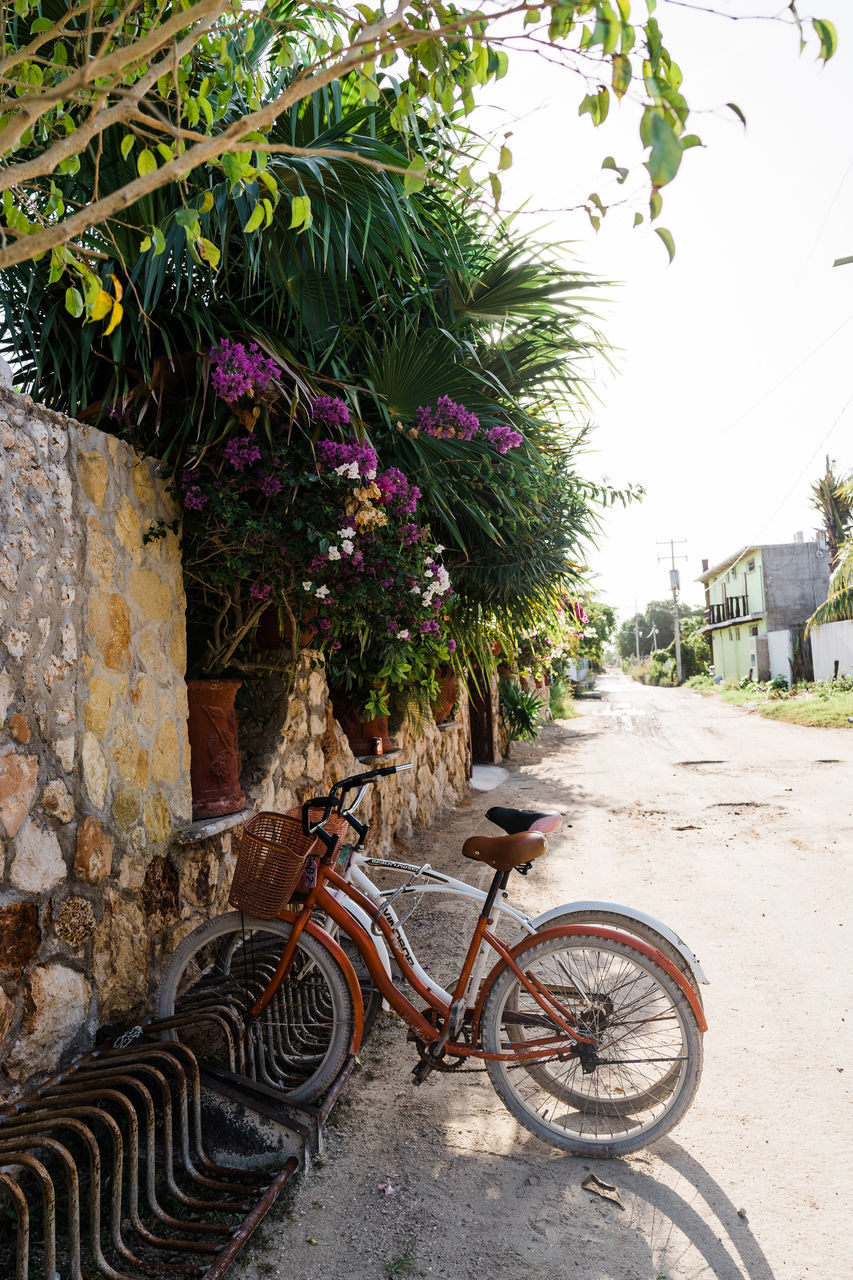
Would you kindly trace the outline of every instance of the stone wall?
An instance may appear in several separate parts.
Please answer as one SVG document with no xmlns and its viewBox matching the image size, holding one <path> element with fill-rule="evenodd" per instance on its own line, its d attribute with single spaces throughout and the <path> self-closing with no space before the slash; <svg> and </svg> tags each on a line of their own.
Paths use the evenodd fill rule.
<svg viewBox="0 0 853 1280">
<path fill-rule="evenodd" d="M 0 784 L 0 1095 L 35 1072 L 54 1070 L 64 1052 L 88 1041 L 96 1025 L 125 1015 L 145 997 L 168 886 L 177 876 L 168 859 L 173 829 L 188 823 L 190 811 L 186 733 L 184 600 L 177 538 L 173 534 L 145 545 L 142 534 L 157 520 L 171 521 L 177 515 L 154 466 L 117 439 L 36 406 L 27 398 L 0 389 Z"/>
<path fill-rule="evenodd" d="M 112 436 L 54 414 L 0 387 L 0 996 L 0 1100 L 90 1044 L 98 1027 L 135 1016 L 149 1001 L 166 959 L 182 936 L 206 917 L 225 911 L 232 870 L 231 833 L 226 824 L 192 824 L 186 717 L 185 605 L 177 537 L 173 534 L 145 543 L 145 532 L 178 514 L 154 465 Z M 321 654 L 305 652 L 291 679 L 264 688 L 266 714 L 244 740 L 245 786 L 250 808 L 286 809 L 368 765 L 355 761 L 329 703 Z M 469 772 L 467 703 L 463 697 L 459 727 L 402 730 L 394 762 L 412 762 L 413 770 L 383 781 L 366 800 L 364 814 L 373 814 L 372 849 L 404 849 L 413 829 L 463 797 Z"/>
</svg>

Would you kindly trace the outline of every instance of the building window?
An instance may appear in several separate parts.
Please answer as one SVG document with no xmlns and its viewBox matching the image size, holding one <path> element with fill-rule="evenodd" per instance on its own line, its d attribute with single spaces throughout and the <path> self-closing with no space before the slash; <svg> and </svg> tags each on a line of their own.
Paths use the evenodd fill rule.
<svg viewBox="0 0 853 1280">
<path fill-rule="evenodd" d="M 755 569 L 755 562 L 754 558 L 748 562 L 747 567 L 747 572 L 753 572 Z"/>
<path fill-rule="evenodd" d="M 759 633 L 758 631 L 758 627 L 759 626 L 755 625 L 750 627 L 750 636 L 757 637 Z"/>
</svg>

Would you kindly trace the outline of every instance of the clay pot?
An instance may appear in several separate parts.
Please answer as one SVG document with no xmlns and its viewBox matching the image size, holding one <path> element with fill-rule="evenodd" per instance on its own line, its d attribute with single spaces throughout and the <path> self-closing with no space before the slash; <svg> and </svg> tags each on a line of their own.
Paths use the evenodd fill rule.
<svg viewBox="0 0 853 1280">
<path fill-rule="evenodd" d="M 191 757 L 192 812 L 194 821 L 223 816 L 241 811 L 247 804 L 240 783 L 241 760 L 238 745 L 238 729 L 234 700 L 242 681 L 236 680 L 188 680 L 187 685 L 189 714 L 188 729 Z"/>
<path fill-rule="evenodd" d="M 354 755 L 359 756 L 374 754 L 374 739 L 381 738 L 383 754 L 393 750 L 393 744 L 389 732 L 387 716 L 363 720 L 357 704 L 352 697 L 344 693 L 332 691 L 331 698 L 335 716 L 348 739 L 350 747 Z"/>
<path fill-rule="evenodd" d="M 260 616 L 255 636 L 255 644 L 260 649 L 269 650 L 291 645 L 292 629 L 290 619 L 286 612 L 281 613 L 276 605 L 270 604 Z M 310 625 L 311 620 L 316 614 L 316 608 L 311 608 L 305 621 L 305 629 L 300 633 L 299 649 L 308 648 L 316 635 L 316 628 Z"/>
<path fill-rule="evenodd" d="M 453 708 L 458 699 L 457 678 L 451 669 L 442 674 L 438 674 L 439 694 L 432 706 L 433 715 L 436 723 L 440 724 L 449 720 L 453 712 Z"/>
</svg>

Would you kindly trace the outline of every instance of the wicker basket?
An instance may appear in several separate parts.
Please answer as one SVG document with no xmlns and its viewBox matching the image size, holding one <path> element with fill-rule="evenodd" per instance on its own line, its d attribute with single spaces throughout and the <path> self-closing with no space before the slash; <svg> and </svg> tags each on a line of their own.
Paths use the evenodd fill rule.
<svg viewBox="0 0 853 1280">
<path fill-rule="evenodd" d="M 264 919 L 274 919 L 294 896 L 311 858 L 320 858 L 325 852 L 325 847 L 317 837 L 306 837 L 301 826 L 301 808 L 297 807 L 284 814 L 265 812 L 256 815 L 244 826 L 242 836 L 234 838 L 233 846 L 238 856 L 229 897 L 230 905 L 248 914 Z M 348 826 L 341 818 L 334 817 L 326 823 L 327 830 L 340 838 Z"/>
</svg>

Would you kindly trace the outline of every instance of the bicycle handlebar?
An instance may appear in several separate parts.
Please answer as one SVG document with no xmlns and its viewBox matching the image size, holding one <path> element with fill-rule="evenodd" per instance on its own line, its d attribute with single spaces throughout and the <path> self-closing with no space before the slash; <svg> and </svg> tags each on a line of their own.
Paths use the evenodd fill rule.
<svg viewBox="0 0 853 1280">
<path fill-rule="evenodd" d="M 354 817 L 353 810 L 357 806 L 366 785 L 381 778 L 414 768 L 410 762 L 367 771 L 344 779 L 334 785 L 327 796 L 315 797 L 302 804 L 302 828 L 306 837 L 318 836 L 330 852 L 334 845 L 335 837 L 329 835 L 325 830 L 324 825 L 335 810 L 348 821 L 359 836 L 359 845 L 363 842 L 367 829 L 367 825 Z M 349 810 L 344 810 L 344 801 L 348 792 L 359 788 L 359 795 Z M 311 822 L 311 810 L 323 808 L 323 814 L 319 821 Z"/>
</svg>

